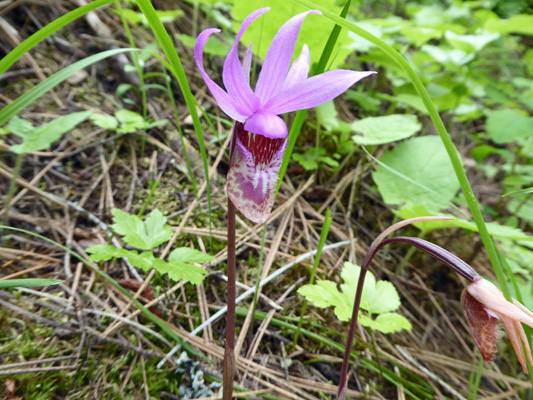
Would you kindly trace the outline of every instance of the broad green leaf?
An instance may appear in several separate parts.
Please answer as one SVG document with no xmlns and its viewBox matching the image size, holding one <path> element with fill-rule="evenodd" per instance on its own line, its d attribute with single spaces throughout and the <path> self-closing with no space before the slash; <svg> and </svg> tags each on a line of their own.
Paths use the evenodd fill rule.
<svg viewBox="0 0 533 400">
<path fill-rule="evenodd" d="M 308 9 L 286 0 L 268 0 L 270 11 L 250 25 L 240 41 L 247 47 L 251 41 L 253 45 L 253 52 L 263 60 L 274 36 L 282 25 L 294 16 Z M 299 56 L 304 43 L 309 46 L 311 65 L 318 62 L 326 40 L 335 25 L 318 15 L 309 15 L 302 26 L 296 46 L 293 59 Z M 327 67 L 333 69 L 341 65 L 348 55 L 353 52 L 347 47 L 351 41 L 346 30 L 341 30 Z M 237 31 L 243 20 L 259 7 L 256 2 L 247 0 L 235 0 L 231 13 Z M 322 0 L 320 4 L 338 15 L 341 9 L 335 5 L 335 0 Z"/>
<path fill-rule="evenodd" d="M 113 258 L 121 258 L 126 257 L 135 254 L 136 256 L 137 252 L 129 251 L 125 249 L 117 248 L 111 245 L 93 245 L 85 251 L 90 254 L 89 260 L 94 262 L 107 261 Z"/>
<path fill-rule="evenodd" d="M 409 204 L 413 205 L 424 204 L 430 208 L 438 210 L 447 207 L 460 187 L 447 154 L 438 136 L 426 136 L 410 139 L 403 142 L 390 151 L 386 152 L 380 160 L 381 163 L 372 175 L 384 200 L 388 204 Z"/>
<path fill-rule="evenodd" d="M 431 221 L 421 222 L 413 224 L 417 228 L 427 232 L 448 227 L 460 227 L 466 230 L 478 232 L 478 229 L 475 223 L 461 219 L 459 219 L 451 214 L 442 213 L 438 213 L 428 210 L 424 205 L 411 205 L 394 212 L 395 214 L 404 219 L 413 218 L 423 216 L 445 216 L 454 218 L 453 220 L 445 221 Z M 517 228 L 498 224 L 497 222 L 487 223 L 487 229 L 492 236 L 516 240 L 530 241 L 533 242 L 533 235 L 529 235 Z"/>
<path fill-rule="evenodd" d="M 511 109 L 502 109 L 504 110 L 487 111 L 486 113 L 488 117 L 486 123 L 486 130 L 490 137 L 495 143 L 500 144 L 510 143 L 518 139 L 533 135 L 533 117 L 524 116 L 524 115 Z"/>
<path fill-rule="evenodd" d="M 0 288 L 27 287 L 36 287 L 56 285 L 62 283 L 62 280 L 44 279 L 10 279 L 8 280 L 0 280 Z"/>
<path fill-rule="evenodd" d="M 94 123 L 93 124 L 101 128 L 112 130 L 116 129 L 118 126 L 118 122 L 116 118 L 112 116 L 105 114 L 93 114 L 90 116 L 90 120 Z"/>
<path fill-rule="evenodd" d="M 460 66 L 464 65 L 468 63 L 474 58 L 474 54 L 468 54 L 461 50 L 457 49 L 450 49 L 448 50 L 441 47 L 430 45 L 423 45 L 422 50 L 429 54 L 433 59 L 441 64 L 446 64 L 451 65 Z"/>
<path fill-rule="evenodd" d="M 124 240 L 131 246 L 144 250 L 150 250 L 169 240 L 172 236 L 172 230 L 166 223 L 167 219 L 163 215 L 158 209 L 154 209 L 147 218 L 145 224 L 137 215 L 131 215 L 118 209 L 113 209 L 112 211 L 114 224 L 111 226 L 115 232 L 124 236 Z"/>
<path fill-rule="evenodd" d="M 117 130 L 117 132 L 122 133 L 132 133 L 139 129 L 143 129 L 146 127 L 147 123 L 143 117 L 139 114 L 135 112 L 128 110 L 118 110 L 115 114 L 116 119 L 120 122 L 120 126 Z"/>
<path fill-rule="evenodd" d="M 446 31 L 445 36 L 446 40 L 454 47 L 466 53 L 472 53 L 477 52 L 491 42 L 498 39 L 501 36 L 497 33 L 490 33 L 486 32 L 482 33 L 478 33 L 474 35 L 459 35 L 451 31 Z"/>
<path fill-rule="evenodd" d="M 385 334 L 391 333 L 398 332 L 404 329 L 407 330 L 412 330 L 412 325 L 406 318 L 399 314 L 395 313 L 385 313 L 377 316 L 376 319 L 371 319 L 369 316 L 362 314 L 359 316 L 358 320 L 362 325 L 381 332 Z"/>
<path fill-rule="evenodd" d="M 494 19 L 490 19 L 486 22 L 484 27 L 487 31 L 492 32 L 498 32 L 502 34 L 514 33 L 528 35 L 533 35 L 533 15 L 522 15 L 516 15 L 508 19 L 504 20 Z"/>
<path fill-rule="evenodd" d="M 10 147 L 10 150 L 18 154 L 25 154 L 46 149 L 54 142 L 60 138 L 65 133 L 71 130 L 86 119 L 91 113 L 91 111 L 86 111 L 71 114 L 58 118 L 42 126 L 30 129 L 31 124 L 20 122 L 20 119 L 16 119 L 14 123 L 7 126 L 15 126 L 13 133 L 23 138 L 23 143 L 16 145 Z"/>
<path fill-rule="evenodd" d="M 377 117 L 369 117 L 352 123 L 351 126 L 354 131 L 363 136 L 356 135 L 352 136 L 353 141 L 360 145 L 376 145 L 388 143 L 404 139 L 410 137 L 420 130 L 421 126 L 415 115 L 406 115 L 394 114 L 392 115 Z"/>
<path fill-rule="evenodd" d="M 410 41 L 414 44 L 418 46 L 424 45 L 424 44 L 433 39 L 440 39 L 442 35 L 440 31 L 433 29 L 429 28 L 417 27 L 408 24 L 403 26 L 400 32 Z"/>
<path fill-rule="evenodd" d="M 6 129 L 10 132 L 18 136 L 23 138 L 32 134 L 35 128 L 33 126 L 30 122 L 21 118 L 17 116 L 10 119 Z"/>
</svg>

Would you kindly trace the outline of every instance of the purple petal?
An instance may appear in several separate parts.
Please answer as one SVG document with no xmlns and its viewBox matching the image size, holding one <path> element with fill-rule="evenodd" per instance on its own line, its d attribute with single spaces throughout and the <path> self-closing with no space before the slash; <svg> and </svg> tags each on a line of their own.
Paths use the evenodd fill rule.
<svg viewBox="0 0 533 400">
<path fill-rule="evenodd" d="M 210 35 L 216 32 L 220 32 L 220 30 L 212 28 L 203 31 L 197 38 L 194 49 L 194 58 L 202 76 L 212 94 L 220 108 L 230 117 L 235 120 L 243 122 L 247 116 L 242 114 L 236 110 L 234 103 L 231 97 L 217 84 L 208 76 L 204 69 L 203 62 L 203 55 L 204 47 Z"/>
<path fill-rule="evenodd" d="M 334 70 L 312 77 L 293 86 L 292 87 L 277 94 L 264 105 L 263 111 L 278 115 L 284 113 L 302 109 L 307 109 L 315 107 L 325 103 L 333 99 L 344 92 L 356 82 L 374 73 L 373 71 L 364 71 L 360 72 L 344 70 Z"/>
<path fill-rule="evenodd" d="M 224 64 L 223 73 L 223 81 L 227 91 L 233 100 L 236 110 L 243 115 L 250 116 L 258 109 L 260 104 L 258 98 L 252 90 L 246 78 L 245 73 L 238 57 L 238 47 L 240 39 L 250 24 L 260 16 L 269 10 L 267 7 L 256 11 L 249 15 L 243 22 L 233 45 L 229 52 Z"/>
<path fill-rule="evenodd" d="M 274 139 L 252 134 L 244 130 L 243 124 L 236 122 L 234 130 L 235 145 L 229 172 L 228 172 L 226 189 L 229 197 L 237 209 L 247 218 L 256 223 L 264 223 L 270 214 L 274 201 L 279 171 L 288 141 L 288 138 Z"/>
<path fill-rule="evenodd" d="M 252 44 L 251 42 L 244 57 L 243 62 L 243 70 L 248 86 L 250 83 L 251 62 L 252 60 Z"/>
<path fill-rule="evenodd" d="M 287 21 L 280 29 L 274 38 L 265 58 L 263 65 L 256 87 L 256 93 L 264 106 L 269 100 L 269 99 L 277 94 L 281 87 L 289 69 L 294 50 L 295 45 L 300 29 L 301 25 L 308 14 L 321 14 L 321 12 L 313 10 L 299 14 Z"/>
<path fill-rule="evenodd" d="M 287 127 L 284 121 L 276 115 L 268 113 L 262 111 L 258 111 L 245 121 L 244 128 L 245 130 L 254 134 L 258 134 L 273 139 L 285 138 L 288 134 Z"/>
<path fill-rule="evenodd" d="M 308 76 L 310 65 L 310 55 L 308 46 L 304 44 L 301 55 L 292 65 L 289 71 L 282 84 L 281 91 L 283 91 L 291 88 L 302 81 L 306 80 Z"/>
</svg>

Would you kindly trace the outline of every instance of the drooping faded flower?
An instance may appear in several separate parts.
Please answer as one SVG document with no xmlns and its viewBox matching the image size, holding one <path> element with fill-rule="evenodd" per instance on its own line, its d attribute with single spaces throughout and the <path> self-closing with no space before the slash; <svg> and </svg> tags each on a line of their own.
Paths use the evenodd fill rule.
<svg viewBox="0 0 533 400">
<path fill-rule="evenodd" d="M 270 9 L 264 8 L 251 13 L 244 21 L 224 63 L 222 78 L 226 90 L 223 89 L 208 76 L 203 66 L 203 49 L 210 35 L 221 30 L 208 28 L 199 35 L 194 48 L 194 56 L 200 72 L 213 96 L 222 110 L 235 121 L 233 138 L 230 154 L 230 167 L 227 180 L 227 193 L 236 208 L 252 221 L 260 223 L 267 219 L 273 204 L 279 171 L 288 140 L 288 131 L 285 122 L 278 115 L 298 110 L 316 107 L 331 100 L 345 91 L 356 82 L 375 72 L 369 71 L 360 72 L 344 70 L 329 71 L 319 75 L 308 78 L 310 63 L 309 48 L 304 44 L 301 55 L 291 65 L 291 61 L 301 25 L 308 14 L 322 14 L 318 11 L 308 11 L 295 16 L 282 26 L 274 38 L 265 59 L 254 90 L 250 87 L 250 69 L 252 57 L 251 44 L 246 53 L 241 64 L 238 55 L 238 42 L 250 24 Z"/>
<path fill-rule="evenodd" d="M 481 278 L 468 285 L 461 298 L 464 313 L 470 327 L 474 340 L 486 363 L 494 360 L 498 338 L 497 326 L 497 320 L 501 320 L 524 372 L 528 373 L 526 357 L 533 366 L 533 360 L 528 339 L 523 328 L 522 322 L 533 328 L 533 313 L 520 303 L 513 299 L 513 303 L 506 300 L 503 294 L 497 287 L 487 280 Z"/>
</svg>

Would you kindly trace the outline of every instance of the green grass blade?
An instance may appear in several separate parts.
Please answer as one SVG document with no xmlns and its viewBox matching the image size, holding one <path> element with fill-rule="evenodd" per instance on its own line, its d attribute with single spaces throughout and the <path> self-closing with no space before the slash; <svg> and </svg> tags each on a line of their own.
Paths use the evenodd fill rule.
<svg viewBox="0 0 533 400">
<path fill-rule="evenodd" d="M 292 0 L 310 9 L 316 9 L 321 11 L 325 18 L 354 33 L 376 45 L 401 67 L 411 81 L 422 100 L 437 130 L 450 159 L 471 212 L 478 228 L 481 237 L 502 290 L 507 300 L 511 300 L 511 294 L 493 242 L 487 228 L 478 202 L 474 194 L 464 168 L 454 144 L 446 129 L 444 124 L 424 85 L 410 64 L 393 48 L 382 40 L 376 37 L 367 31 L 348 21 L 338 16 L 324 8 L 308 0 Z"/>
<path fill-rule="evenodd" d="M 200 121 L 196 110 L 194 97 L 192 94 L 185 72 L 173 43 L 169 35 L 158 16 L 150 0 L 136 0 L 137 5 L 146 18 L 158 41 L 169 61 L 170 66 L 170 70 L 177 80 L 183 95 L 191 116 L 196 134 L 203 163 L 206 182 L 206 189 L 209 213 L 209 225 L 210 231 L 212 226 L 211 219 L 211 198 L 209 178 L 209 174 L 205 144 Z"/>
<path fill-rule="evenodd" d="M 11 118 L 27 107 L 47 92 L 71 76 L 78 71 L 85 68 L 90 65 L 120 53 L 135 51 L 140 51 L 137 49 L 127 49 L 115 49 L 102 52 L 91 56 L 76 62 L 57 72 L 28 91 L 9 104 L 0 111 L 0 125 L 4 124 Z"/>
<path fill-rule="evenodd" d="M 39 43 L 64 26 L 75 20 L 96 9 L 112 2 L 114 0 L 95 0 L 90 3 L 76 9 L 56 19 L 32 35 L 14 49 L 3 58 L 0 61 L 0 76 L 8 69 L 19 59 L 26 53 Z"/>
<path fill-rule="evenodd" d="M 137 306 L 138 309 L 149 319 L 153 322 L 171 338 L 181 344 L 190 352 L 205 359 L 205 357 L 193 349 L 190 345 L 185 342 L 163 321 L 142 305 L 142 303 L 131 295 L 128 291 L 121 286 L 112 278 L 104 272 L 95 266 L 89 261 L 70 249 L 52 240 L 36 233 L 21 229 L 7 226 L 0 226 L 0 229 L 4 229 L 27 234 L 53 244 L 74 257 L 80 261 L 124 295 Z"/>
<path fill-rule="evenodd" d="M 44 279 L 11 279 L 7 280 L 0 280 L 0 288 L 26 287 L 38 287 L 45 286 L 56 285 L 63 282 L 62 280 Z"/>
<path fill-rule="evenodd" d="M 308 284 L 312 285 L 314 282 L 314 280 L 318 266 L 319 265 L 323 247 L 324 247 L 329 231 L 332 220 L 331 211 L 327 208 L 324 221 L 320 236 L 314 263 L 313 268 L 311 272 Z M 307 305 L 307 298 L 304 298 L 297 328 L 293 341 L 296 346 L 298 339 L 302 326 L 303 322 L 303 318 L 305 314 Z"/>
<path fill-rule="evenodd" d="M 295 145 L 307 114 L 308 110 L 299 110 L 297 113 L 290 130 L 289 135 L 289 142 L 286 148 L 279 174 L 279 179 L 276 193 L 280 187 Z M 312 74 L 315 75 L 322 73 L 325 69 L 333 50 L 335 44 L 341 31 L 341 27 L 339 25 L 335 25 L 327 41 L 318 63 Z M 351 4 L 351 0 L 348 0 L 340 14 L 341 18 L 345 18 Z"/>
</svg>

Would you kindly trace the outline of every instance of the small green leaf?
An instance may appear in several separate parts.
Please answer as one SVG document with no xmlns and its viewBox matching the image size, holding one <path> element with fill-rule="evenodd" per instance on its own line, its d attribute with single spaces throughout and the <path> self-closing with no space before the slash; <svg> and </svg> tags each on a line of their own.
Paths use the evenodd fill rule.
<svg viewBox="0 0 533 400">
<path fill-rule="evenodd" d="M 478 33 L 474 35 L 459 35 L 451 31 L 446 31 L 445 36 L 446 40 L 454 47 L 466 53 L 472 53 L 480 51 L 484 47 L 489 43 L 497 39 L 501 36 L 497 33 L 490 33 L 486 32 L 482 33 Z"/>
<path fill-rule="evenodd" d="M 19 119 L 10 124 L 14 129 L 13 133 L 23 138 L 23 143 L 18 145 L 11 146 L 10 150 L 18 154 L 25 154 L 46 149 L 54 142 L 60 138 L 63 134 L 71 130 L 90 116 L 91 111 L 86 111 L 71 114 L 58 118 L 44 125 L 35 128 L 28 122 L 24 123 Z"/>
<path fill-rule="evenodd" d="M 146 219 L 145 223 L 137 216 L 129 214 L 118 209 L 113 209 L 112 211 L 114 224 L 112 226 L 114 231 L 124 236 L 124 240 L 131 246 L 144 250 L 150 250 L 169 240 L 172 236 L 172 230 L 166 223 L 167 219 L 163 215 L 157 208 L 153 210 Z"/>
<path fill-rule="evenodd" d="M 93 245 L 85 251 L 90 254 L 89 260 L 94 262 L 107 261 L 113 258 L 121 258 L 130 256 L 133 252 L 123 249 L 117 248 L 111 245 Z"/>
<path fill-rule="evenodd" d="M 213 256 L 206 254 L 194 249 L 188 248 L 178 248 L 172 251 L 167 262 L 157 258 L 153 259 L 153 266 L 161 273 L 167 274 L 173 281 L 181 281 L 181 280 L 195 284 L 201 284 L 204 275 L 208 273 L 202 268 L 192 264 L 193 263 L 204 263 L 214 260 Z"/>
<path fill-rule="evenodd" d="M 139 254 L 134 251 L 130 251 L 127 257 L 130 264 L 136 267 L 143 269 L 144 271 L 148 271 L 152 268 L 154 259 L 153 253 L 150 251 L 146 251 Z"/>
<path fill-rule="evenodd" d="M 115 117 L 117 118 L 120 123 L 120 127 L 117 129 L 117 132 L 122 133 L 134 133 L 138 129 L 143 129 L 146 127 L 147 123 L 143 117 L 139 114 L 135 112 L 128 110 L 120 110 L 115 113 Z"/>
<path fill-rule="evenodd" d="M 148 216 L 145 221 L 147 237 L 149 241 L 151 247 L 149 248 L 154 248 L 169 240 L 172 237 L 173 233 L 170 226 L 166 225 L 167 219 L 160 210 L 154 209 Z"/>
<path fill-rule="evenodd" d="M 364 314 L 360 314 L 358 320 L 362 325 L 379 331 L 385 334 L 397 332 L 403 330 L 412 330 L 412 325 L 406 318 L 399 314 L 395 313 L 385 313 L 377 316 L 374 320 Z"/>
<path fill-rule="evenodd" d="M 293 159 L 301 165 L 304 169 L 308 171 L 310 170 L 314 170 L 318 168 L 318 166 L 315 160 L 314 159 L 310 159 L 303 154 L 294 153 L 296 154 L 293 154 Z"/>
<path fill-rule="evenodd" d="M 8 280 L 0 280 L 0 288 L 27 287 L 33 287 L 48 286 L 55 285 L 59 284 L 63 282 L 62 280 L 42 279 L 10 279 Z"/>
<path fill-rule="evenodd" d="M 321 280 L 315 284 L 302 286 L 298 291 L 298 293 L 304 296 L 309 301 L 316 306 L 322 308 L 333 306 L 334 307 L 334 311 L 340 321 L 347 321 L 351 318 L 353 307 L 353 298 L 351 302 L 345 295 L 338 291 L 336 283 L 331 281 Z"/>
<path fill-rule="evenodd" d="M 215 259 L 213 256 L 191 248 L 184 247 L 182 248 L 178 248 L 172 251 L 169 256 L 169 261 L 172 262 L 203 263 L 212 261 Z"/>
<path fill-rule="evenodd" d="M 388 312 L 398 309 L 400 305 L 400 298 L 393 284 L 386 281 L 377 281 L 371 272 L 367 271 L 361 299 L 360 308 L 372 314 L 379 314 L 375 320 L 370 316 L 360 312 L 358 318 L 359 322 L 363 325 L 373 329 L 377 329 L 384 333 L 396 332 L 402 329 L 411 329 L 411 325 L 403 316 Z M 315 306 L 322 308 L 333 306 L 336 316 L 342 321 L 348 321 L 352 316 L 356 290 L 361 270 L 359 266 L 346 262 L 341 273 L 341 277 L 345 283 L 341 285 L 342 293 L 338 290 L 335 282 L 325 280 L 319 281 L 315 284 L 302 286 L 297 292 L 302 295 Z"/>
<path fill-rule="evenodd" d="M 323 104 L 315 108 L 317 118 L 319 122 L 326 130 L 331 131 L 336 130 L 339 126 L 339 122 L 337 119 L 337 113 L 333 100 Z"/>
<path fill-rule="evenodd" d="M 405 115 L 396 114 L 380 117 L 369 117 L 352 123 L 351 126 L 355 132 L 362 134 L 362 136 L 356 135 L 351 137 L 354 142 L 361 145 L 376 145 L 388 143 L 404 139 L 413 135 L 421 129 L 421 125 L 418 121 L 416 115 Z"/>
<path fill-rule="evenodd" d="M 90 116 L 90 120 L 94 123 L 93 124 L 101 128 L 112 130 L 116 129 L 118 127 L 118 123 L 117 119 L 112 116 L 104 114 L 93 114 Z"/>
</svg>

